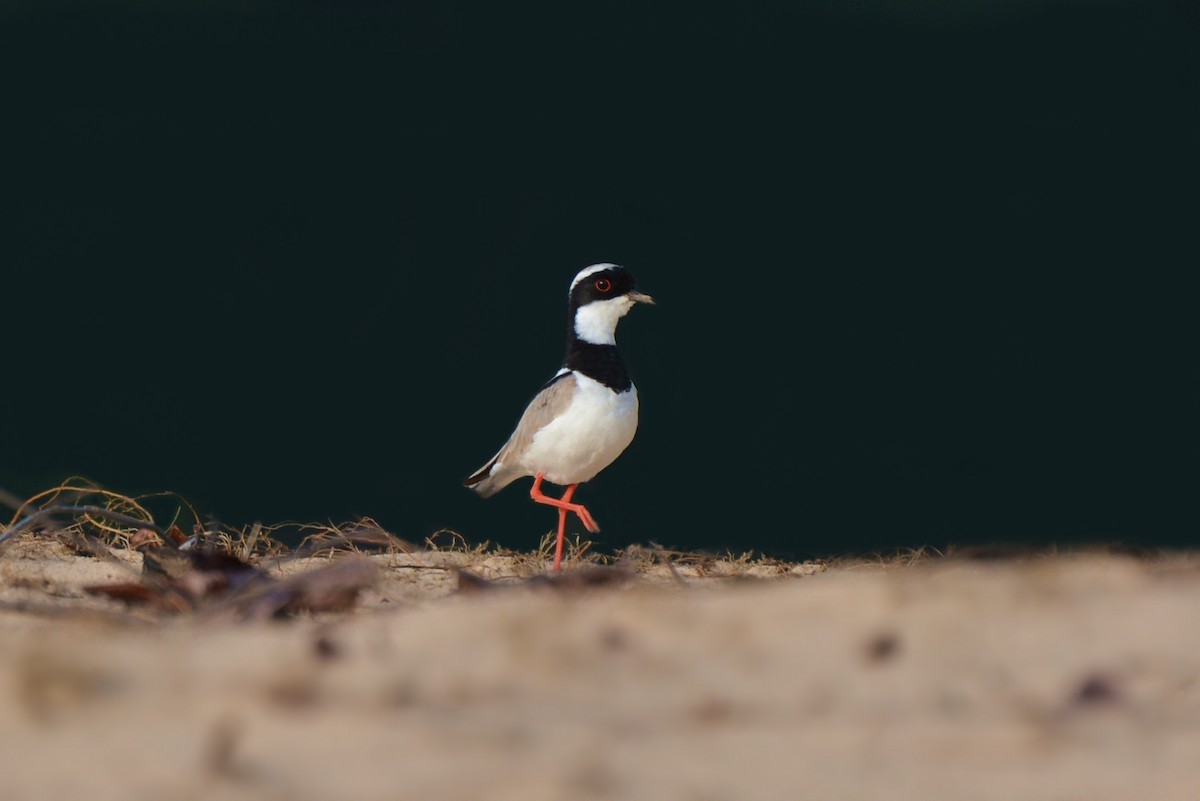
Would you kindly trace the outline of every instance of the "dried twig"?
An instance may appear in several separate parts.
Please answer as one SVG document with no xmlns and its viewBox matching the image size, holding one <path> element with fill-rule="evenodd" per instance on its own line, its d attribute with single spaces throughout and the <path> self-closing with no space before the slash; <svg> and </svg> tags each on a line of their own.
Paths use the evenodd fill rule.
<svg viewBox="0 0 1200 801">
<path fill-rule="evenodd" d="M 52 517 L 65 514 L 94 516 L 108 519 L 114 522 L 141 528 L 148 528 L 161 535 L 166 532 L 152 521 L 135 517 L 92 505 L 52 505 L 36 511 L 19 520 L 0 535 L 0 545 L 17 534 L 30 528 L 35 524 Z"/>
</svg>

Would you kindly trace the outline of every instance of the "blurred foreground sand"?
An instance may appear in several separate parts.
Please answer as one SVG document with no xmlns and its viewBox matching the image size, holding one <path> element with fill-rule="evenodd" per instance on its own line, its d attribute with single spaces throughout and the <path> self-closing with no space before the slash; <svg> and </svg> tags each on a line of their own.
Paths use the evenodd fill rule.
<svg viewBox="0 0 1200 801">
<path fill-rule="evenodd" d="M 569 591 L 540 586 L 455 594 L 454 554 L 373 558 L 387 569 L 355 612 L 265 625 L 181 619 L 118 622 L 108 613 L 35 614 L 10 608 L 17 603 L 121 611 L 121 605 L 80 595 L 80 584 L 130 578 L 121 567 L 47 548 L 11 548 L 0 557 L 0 642 L 0 798 L 168 801 L 175 799 L 696 799 L 815 799 L 845 801 L 1200 799 L 1200 566 L 1187 556 L 1145 561 L 1099 554 L 996 562 L 931 560 L 916 565 L 761 571 L 758 579 L 690 578 L 683 586 L 660 569 L 623 586 Z M 495 577 L 509 567 L 495 558 L 478 569 Z"/>
</svg>

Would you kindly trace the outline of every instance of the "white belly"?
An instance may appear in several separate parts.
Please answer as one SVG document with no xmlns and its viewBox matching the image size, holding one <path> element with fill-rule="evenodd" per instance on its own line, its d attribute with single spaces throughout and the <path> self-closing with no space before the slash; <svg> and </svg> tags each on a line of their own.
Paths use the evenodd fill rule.
<svg viewBox="0 0 1200 801">
<path fill-rule="evenodd" d="M 532 475 L 543 471 L 546 480 L 559 485 L 565 485 L 588 481 L 614 461 L 630 444 L 636 431 L 638 419 L 638 398 L 635 386 L 619 395 L 602 384 L 580 374 L 576 374 L 577 388 L 566 412 L 536 433 L 522 459 L 523 465 Z"/>
</svg>

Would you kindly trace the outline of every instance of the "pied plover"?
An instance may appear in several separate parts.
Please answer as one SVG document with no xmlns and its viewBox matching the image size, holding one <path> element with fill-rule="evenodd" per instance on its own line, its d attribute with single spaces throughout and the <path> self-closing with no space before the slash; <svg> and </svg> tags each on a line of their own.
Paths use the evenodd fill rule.
<svg viewBox="0 0 1200 801">
<path fill-rule="evenodd" d="M 600 529 L 586 508 L 571 500 L 579 484 L 590 480 L 617 458 L 633 440 L 638 420 L 638 396 L 615 343 L 616 324 L 638 302 L 653 304 L 651 296 L 636 291 L 633 274 L 619 265 L 604 263 L 586 267 L 575 276 L 569 288 L 569 323 L 566 356 L 562 367 L 529 403 L 510 438 L 493 458 L 463 483 L 486 498 L 521 477 L 534 476 L 530 497 L 536 502 L 556 507 L 559 515 L 554 570 L 560 571 L 567 514 L 573 511 L 590 533 Z M 547 496 L 541 492 L 542 480 L 567 487 L 560 499 Z"/>
</svg>

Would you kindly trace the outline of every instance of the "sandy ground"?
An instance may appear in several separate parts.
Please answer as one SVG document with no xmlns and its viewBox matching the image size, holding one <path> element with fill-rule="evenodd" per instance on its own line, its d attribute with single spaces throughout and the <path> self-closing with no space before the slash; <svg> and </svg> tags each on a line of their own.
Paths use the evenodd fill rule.
<svg viewBox="0 0 1200 801">
<path fill-rule="evenodd" d="M 353 612 L 266 623 L 129 614 L 118 603 L 82 595 L 81 585 L 136 577 L 140 555 L 122 551 L 116 564 L 73 555 L 60 547 L 17 544 L 0 554 L 0 794 L 5 800 L 170 801 L 174 799 L 668 799 L 998 800 L 1200 799 L 1200 565 L 1189 556 L 1142 560 L 1094 554 L 1011 561 L 928 560 L 913 566 L 761 567 L 750 578 L 720 578 L 722 570 L 644 570 L 625 584 L 584 589 L 533 584 L 457 593 L 459 553 L 377 557 L 382 576 Z M 512 561 L 475 559 L 475 570 L 496 579 L 517 571 Z"/>
</svg>

